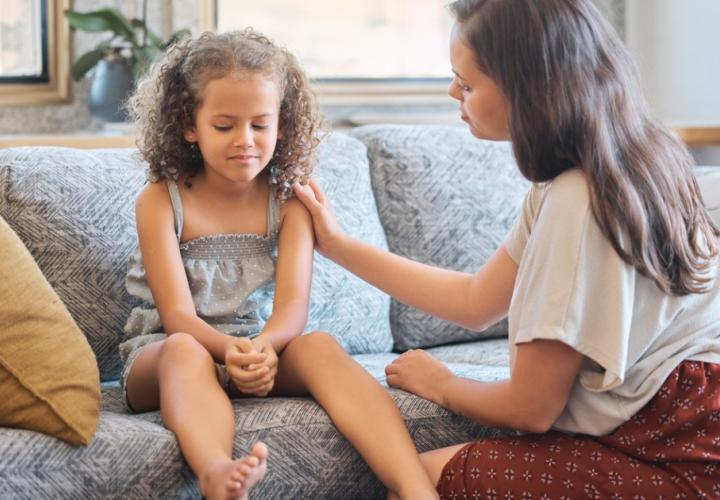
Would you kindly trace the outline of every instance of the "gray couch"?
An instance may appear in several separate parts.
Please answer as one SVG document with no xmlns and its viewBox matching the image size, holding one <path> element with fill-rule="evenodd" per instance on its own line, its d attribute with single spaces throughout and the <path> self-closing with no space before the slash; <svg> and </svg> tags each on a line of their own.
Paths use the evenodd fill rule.
<svg viewBox="0 0 720 500">
<path fill-rule="evenodd" d="M 97 359 L 103 386 L 99 428 L 90 446 L 76 448 L 40 433 L 0 427 L 0 498 L 199 498 L 198 483 L 180 454 L 174 435 L 162 426 L 159 413 L 129 414 L 123 407 L 117 381 L 120 365 L 116 347 L 125 337 L 122 326 L 133 304 L 124 287 L 127 258 L 136 243 L 132 200 L 144 182 L 143 166 L 133 150 L 79 150 L 56 148 L 19 148 L 0 151 L 0 213 L 20 236 L 87 337 Z M 516 171 L 508 145 L 478 141 L 460 128 L 384 126 L 370 126 L 327 137 L 320 148 L 316 177 L 325 188 L 345 229 L 356 237 L 423 262 L 470 272 L 478 268 L 500 243 L 518 211 L 528 184 Z M 308 330 L 329 330 L 362 365 L 384 384 L 384 368 L 401 350 L 424 346 L 460 375 L 491 381 L 508 375 L 505 323 L 501 323 L 482 333 L 470 332 L 399 305 L 330 262 L 316 256 Z M 350 445 L 337 432 L 322 409 L 308 397 L 240 400 L 234 404 L 237 430 L 234 451 L 244 454 L 257 439 L 266 442 L 271 452 L 268 475 L 250 496 L 257 499 L 304 498 L 384 498 L 386 491 Z M 390 389 L 420 452 L 504 432 L 485 428 L 406 392 Z M 720 220 L 720 168 L 698 169 L 708 203 Z"/>
</svg>

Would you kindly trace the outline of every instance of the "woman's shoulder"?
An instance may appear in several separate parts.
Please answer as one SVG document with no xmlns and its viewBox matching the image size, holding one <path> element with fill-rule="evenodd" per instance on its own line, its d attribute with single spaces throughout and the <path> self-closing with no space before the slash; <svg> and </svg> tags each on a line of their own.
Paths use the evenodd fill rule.
<svg viewBox="0 0 720 500">
<path fill-rule="evenodd" d="M 576 201 L 589 200 L 589 185 L 588 180 L 584 172 L 579 168 L 574 168 L 565 171 L 552 180 L 546 183 L 547 196 L 558 199 L 571 199 Z"/>
<path fill-rule="evenodd" d="M 534 184 L 527 195 L 525 209 L 534 214 L 544 211 L 554 212 L 559 216 L 573 214 L 578 214 L 590 208 L 590 198 L 589 183 L 583 171 L 578 168 L 573 168 L 562 173 L 550 181 Z"/>
</svg>

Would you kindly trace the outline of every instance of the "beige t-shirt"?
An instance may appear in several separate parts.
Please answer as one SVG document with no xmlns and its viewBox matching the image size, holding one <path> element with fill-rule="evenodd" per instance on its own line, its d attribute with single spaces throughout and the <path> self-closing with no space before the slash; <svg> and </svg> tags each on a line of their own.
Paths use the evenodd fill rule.
<svg viewBox="0 0 720 500">
<path fill-rule="evenodd" d="M 536 339 L 549 339 L 561 341 L 583 354 L 585 358 L 565 409 L 553 427 L 562 431 L 595 435 L 607 434 L 628 420 L 648 402 L 679 363 L 687 359 L 720 363 L 720 279 L 716 279 L 712 292 L 679 297 L 665 294 L 651 281 L 622 260 L 602 233 L 593 216 L 590 205 L 589 187 L 583 173 L 575 169 L 563 173 L 551 182 L 534 185 L 525 199 L 523 210 L 504 243 L 508 253 L 519 266 L 509 314 L 510 367 L 514 364 L 516 345 Z M 711 274 L 717 277 L 720 266 L 716 265 Z"/>
</svg>

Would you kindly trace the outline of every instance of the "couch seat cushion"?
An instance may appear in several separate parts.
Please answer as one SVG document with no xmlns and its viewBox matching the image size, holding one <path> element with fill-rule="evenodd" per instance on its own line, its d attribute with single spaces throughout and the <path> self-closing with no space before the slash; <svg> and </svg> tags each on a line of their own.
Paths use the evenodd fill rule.
<svg viewBox="0 0 720 500">
<path fill-rule="evenodd" d="M 0 429 L 0 476 L 0 497 L 45 498 L 199 498 L 197 482 L 182 457 L 174 435 L 163 426 L 159 412 L 130 415 L 124 409 L 117 384 L 111 383 L 104 386 L 100 424 L 95 438 L 89 448 L 75 449 L 41 434 L 10 429 Z M 309 398 L 252 398 L 234 401 L 236 432 L 234 447 L 235 456 L 247 452 L 255 441 L 262 440 L 268 445 L 270 453 L 268 475 L 253 491 L 252 499 L 305 498 L 330 499 L 360 498 L 367 500 L 386 498 L 386 491 L 357 453 L 338 432 L 322 408 Z M 484 427 L 404 391 L 390 389 L 391 393 L 420 452 L 487 436 L 500 435 L 503 431 Z M 496 380 L 507 376 L 507 367 L 485 365 L 471 362 L 495 356 L 501 344 L 479 342 L 465 345 L 465 350 L 476 355 L 448 365 L 458 374 L 484 380 Z M 398 355 L 389 352 L 354 356 L 379 380 L 384 380 L 384 366 Z M 37 460 L 40 455 L 44 458 L 40 467 Z"/>
</svg>

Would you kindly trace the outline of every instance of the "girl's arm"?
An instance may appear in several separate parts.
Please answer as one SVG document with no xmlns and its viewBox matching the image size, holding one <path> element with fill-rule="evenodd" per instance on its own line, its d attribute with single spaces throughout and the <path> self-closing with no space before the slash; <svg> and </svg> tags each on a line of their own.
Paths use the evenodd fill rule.
<svg viewBox="0 0 720 500">
<path fill-rule="evenodd" d="M 309 298 L 311 284 L 314 241 L 310 214 L 298 200 L 293 198 L 287 201 L 282 207 L 278 247 L 278 258 L 276 268 L 276 288 L 274 296 L 273 311 L 258 339 L 269 342 L 275 352 L 281 352 L 292 339 L 303 332 L 307 321 Z"/>
<path fill-rule="evenodd" d="M 148 283 L 165 332 L 169 333 L 184 332 L 190 334 L 206 348 L 217 362 L 225 363 L 226 355 L 237 340 L 218 331 L 197 316 L 178 246 L 177 238 L 174 226 L 174 215 L 167 187 L 163 181 L 147 185 L 136 199 L 136 220 L 139 242 Z M 238 339 L 247 341 L 243 352 L 253 349 L 248 339 Z M 258 361 L 266 357 L 262 356 Z"/>
<path fill-rule="evenodd" d="M 483 330 L 507 315 L 518 267 L 502 246 L 474 275 L 446 270 L 415 262 L 348 237 L 342 230 L 335 219 L 329 201 L 314 181 L 308 186 L 295 185 L 295 192 L 311 213 L 319 250 L 326 256 L 349 270 L 364 280 L 379 288 L 405 304 L 473 330 Z"/>
<path fill-rule="evenodd" d="M 387 380 L 389 385 L 403 389 L 430 400 L 458 414 L 463 415 L 485 425 L 506 427 L 529 432 L 540 433 L 546 432 L 558 418 L 565 407 L 583 359 L 581 354 L 562 342 L 550 340 L 537 340 L 518 345 L 514 365 L 510 379 L 496 382 L 484 382 L 455 376 L 446 366 L 422 350 L 408 351 L 386 367 Z"/>
</svg>

